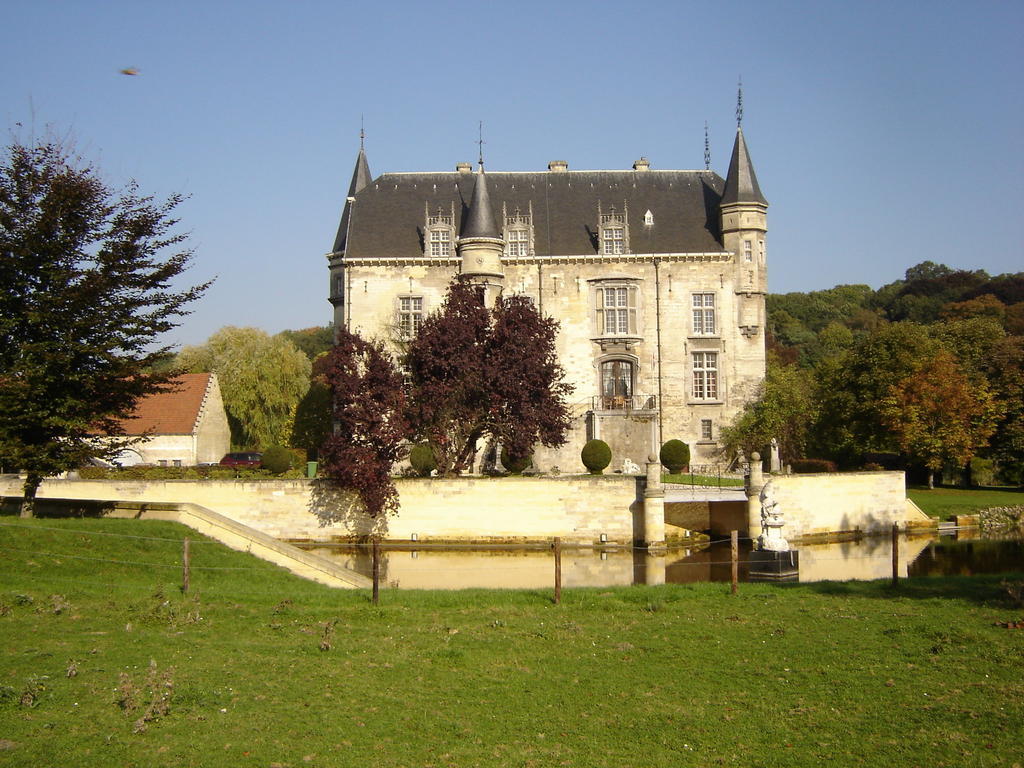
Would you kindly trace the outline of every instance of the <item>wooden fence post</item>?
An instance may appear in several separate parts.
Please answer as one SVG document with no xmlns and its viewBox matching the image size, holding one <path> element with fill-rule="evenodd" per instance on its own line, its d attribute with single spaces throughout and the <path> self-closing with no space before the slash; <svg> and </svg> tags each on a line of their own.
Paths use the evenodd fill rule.
<svg viewBox="0 0 1024 768">
<path fill-rule="evenodd" d="M 555 578 L 554 601 L 556 605 L 560 604 L 561 596 L 561 541 L 560 537 L 554 537 L 554 556 Z"/>
<path fill-rule="evenodd" d="M 737 594 L 738 588 L 738 531 L 734 530 L 731 533 L 731 594 Z"/>
<path fill-rule="evenodd" d="M 183 551 L 182 555 L 183 559 L 183 577 L 182 590 L 183 594 L 188 594 L 190 587 L 190 541 L 188 537 L 185 537 L 183 541 Z"/>
<path fill-rule="evenodd" d="M 379 579 L 380 561 L 379 540 L 374 538 L 372 544 L 372 601 L 373 605 L 378 605 L 379 601 Z"/>
<path fill-rule="evenodd" d="M 894 522 L 892 528 L 892 586 L 897 586 L 899 579 L 899 534 L 898 523 Z"/>
</svg>

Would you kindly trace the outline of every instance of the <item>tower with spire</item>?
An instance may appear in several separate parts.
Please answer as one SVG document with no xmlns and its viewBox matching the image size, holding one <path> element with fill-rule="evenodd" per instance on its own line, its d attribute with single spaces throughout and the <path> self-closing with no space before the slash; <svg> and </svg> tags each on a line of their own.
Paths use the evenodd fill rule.
<svg viewBox="0 0 1024 768">
<path fill-rule="evenodd" d="M 346 302 L 347 289 L 344 259 L 357 195 L 369 184 L 372 178 L 365 151 L 365 132 L 361 127 L 360 134 L 360 148 L 352 175 L 332 250 L 328 255 L 330 276 L 329 300 L 334 308 L 334 328 L 347 327 Z"/>
<path fill-rule="evenodd" d="M 460 261 L 461 275 L 480 288 L 488 306 L 492 306 L 503 288 L 504 274 L 501 260 L 506 244 L 496 222 L 487 187 L 487 180 L 481 155 L 471 200 L 456 245 Z"/>
<path fill-rule="evenodd" d="M 767 293 L 766 242 L 768 203 L 760 189 L 742 129 L 742 89 L 739 90 L 737 106 L 737 130 L 729 166 L 719 206 L 723 247 L 736 255 L 734 270 L 734 291 L 737 295 L 737 321 L 742 334 L 747 337 L 758 336 L 765 323 L 764 297 Z"/>
</svg>

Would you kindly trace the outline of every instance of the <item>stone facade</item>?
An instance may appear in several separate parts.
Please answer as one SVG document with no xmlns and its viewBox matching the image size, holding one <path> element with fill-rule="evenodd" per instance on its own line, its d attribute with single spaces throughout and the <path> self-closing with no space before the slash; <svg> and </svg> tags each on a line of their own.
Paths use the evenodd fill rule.
<svg viewBox="0 0 1024 768">
<path fill-rule="evenodd" d="M 400 345 L 425 315 L 439 308 L 452 277 L 461 275 L 477 283 L 490 299 L 497 293 L 523 294 L 561 325 L 556 350 L 574 391 L 571 400 L 573 423 L 568 443 L 559 450 L 537 450 L 534 462 L 542 469 L 580 470 L 579 451 L 588 438 L 601 438 L 613 448 L 612 469 L 629 459 L 640 466 L 666 440 L 676 438 L 689 444 L 693 463 L 719 461 L 718 433 L 756 393 L 765 373 L 766 202 L 760 193 L 742 134 L 739 130 L 726 180 L 711 171 L 658 171 L 644 158 L 625 171 L 571 171 L 564 162 L 552 163 L 546 173 L 485 173 L 461 162 L 453 173 L 388 173 L 373 180 L 361 149 L 332 253 L 328 254 L 335 325 Z"/>
</svg>

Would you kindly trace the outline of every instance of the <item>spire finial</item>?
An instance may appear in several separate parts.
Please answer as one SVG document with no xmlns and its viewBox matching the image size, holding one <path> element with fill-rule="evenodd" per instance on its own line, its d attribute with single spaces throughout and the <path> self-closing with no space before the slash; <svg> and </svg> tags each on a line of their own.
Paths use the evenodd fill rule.
<svg viewBox="0 0 1024 768">
<path fill-rule="evenodd" d="M 704 129 L 704 153 L 705 169 L 710 171 L 710 164 L 711 160 L 708 127 L 708 122 L 705 120 Z"/>
<path fill-rule="evenodd" d="M 479 151 L 479 165 L 482 167 L 484 163 L 483 156 L 483 150 L 482 150 L 484 142 L 482 138 L 482 119 L 479 123 L 479 137 L 478 141 Z"/>
<path fill-rule="evenodd" d="M 364 118 L 361 114 L 361 119 L 360 142 L 360 150 L 363 151 L 364 149 L 365 132 L 364 127 Z"/>
<path fill-rule="evenodd" d="M 742 83 L 742 79 L 740 76 L 738 83 L 738 89 L 736 113 L 737 126 L 738 130 L 741 126 L 743 116 L 743 104 Z"/>
</svg>

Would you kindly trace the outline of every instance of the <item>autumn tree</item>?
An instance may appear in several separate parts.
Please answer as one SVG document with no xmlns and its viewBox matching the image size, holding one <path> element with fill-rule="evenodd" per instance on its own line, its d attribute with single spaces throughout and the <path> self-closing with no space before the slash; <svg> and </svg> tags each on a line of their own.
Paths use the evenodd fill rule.
<svg viewBox="0 0 1024 768">
<path fill-rule="evenodd" d="M 398 495 L 391 478 L 392 467 L 402 456 L 402 445 L 408 431 L 404 415 L 405 399 L 401 374 L 381 344 L 367 341 L 343 328 L 338 332 L 335 345 L 322 364 L 323 377 L 329 388 L 333 419 L 333 431 L 319 450 L 324 473 L 339 487 L 357 493 L 370 517 L 378 518 L 398 511 Z"/>
<path fill-rule="evenodd" d="M 934 487 L 934 474 L 948 463 L 961 468 L 985 445 L 995 429 L 1000 411 L 984 380 L 979 378 L 973 380 L 964 373 L 948 351 L 942 350 L 922 361 L 914 372 L 892 385 L 880 404 L 882 419 L 894 434 L 901 450 L 927 467 L 929 488 Z"/>
<path fill-rule="evenodd" d="M 36 492 L 44 476 L 78 467 L 92 457 L 112 457 L 139 438 L 127 439 L 117 423 L 131 414 L 139 398 L 166 390 L 173 372 L 157 365 L 170 350 L 159 343 L 160 335 L 174 328 L 207 286 L 178 287 L 178 279 L 193 259 L 182 234 L 176 233 L 173 212 L 182 199 L 176 195 L 163 202 L 139 194 L 136 184 L 115 192 L 93 168 L 72 157 L 59 142 L 43 141 L 34 146 L 12 143 L 0 165 L 0 343 L 0 453 L 7 463 L 26 470 L 22 515 L 31 516 Z M 96 440 L 97 433 L 110 435 L 110 439 Z"/>
<path fill-rule="evenodd" d="M 177 366 L 187 372 L 212 372 L 217 374 L 232 431 L 232 442 L 238 446 L 259 448 L 286 443 L 290 436 L 297 406 L 309 387 L 311 364 L 307 356 L 290 341 L 280 336 L 272 337 L 260 329 L 227 326 L 214 333 L 204 345 L 183 348 L 177 358 Z"/>
<path fill-rule="evenodd" d="M 486 437 L 502 443 L 511 454 L 527 455 L 534 445 L 558 446 L 564 442 L 570 418 L 565 400 L 572 387 L 562 381 L 563 372 L 555 356 L 556 322 L 540 315 L 526 296 L 498 297 L 493 313 L 485 307 L 474 286 L 457 278 L 450 286 L 441 310 L 425 319 L 419 332 L 409 345 L 405 360 L 409 376 L 409 421 L 414 434 L 431 445 L 440 475 L 458 474 L 471 468 L 479 442 Z"/>
</svg>

